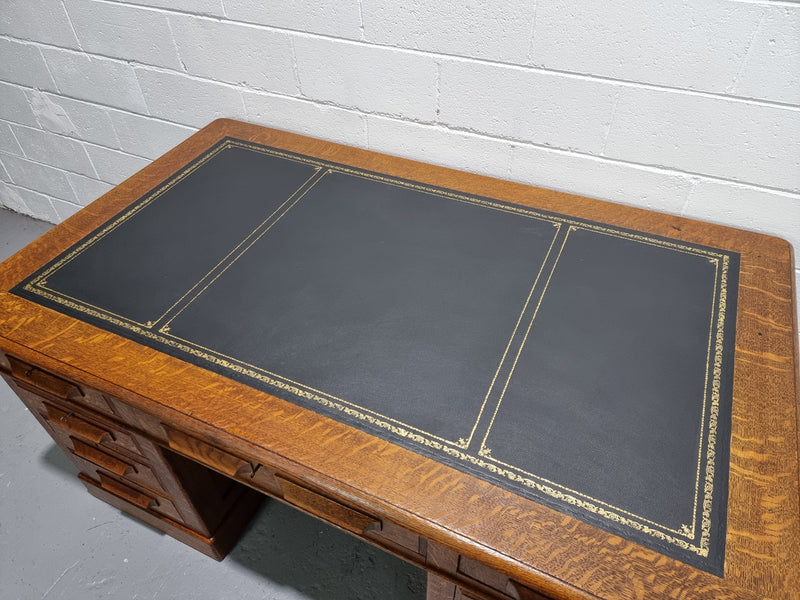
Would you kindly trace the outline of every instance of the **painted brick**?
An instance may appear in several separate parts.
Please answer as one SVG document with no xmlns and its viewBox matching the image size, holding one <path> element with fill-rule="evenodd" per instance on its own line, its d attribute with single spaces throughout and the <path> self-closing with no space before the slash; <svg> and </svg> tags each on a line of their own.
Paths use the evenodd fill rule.
<svg viewBox="0 0 800 600">
<path fill-rule="evenodd" d="M 800 251 L 800 195 L 783 193 L 709 180 L 699 180 L 691 192 L 684 212 L 686 216 L 778 236 L 787 240 L 794 245 L 796 251 Z"/>
<path fill-rule="evenodd" d="M 5 122 L 0 121 L 0 151 L 6 153 L 21 156 L 24 154 L 9 124 Z"/>
<path fill-rule="evenodd" d="M 737 77 L 729 91 L 736 95 L 755 98 L 764 98 L 775 101 L 800 105 L 800 4 L 796 8 L 776 7 L 766 8 Z"/>
<path fill-rule="evenodd" d="M 222 0 L 122 0 L 123 4 L 133 4 L 143 6 L 157 7 L 167 9 L 207 15 L 224 16 L 224 12 Z M 119 2 L 120 0 L 109 0 L 113 2 Z"/>
<path fill-rule="evenodd" d="M 685 203 L 692 186 L 692 179 L 688 176 L 581 155 L 528 145 L 519 145 L 514 148 L 510 178 L 526 184 L 624 204 L 643 207 L 658 211 L 679 214 Z"/>
<path fill-rule="evenodd" d="M 34 162 L 23 158 L 9 155 L 2 155 L 2 160 L 13 183 L 23 187 L 65 200 L 74 200 L 74 193 L 63 171 L 44 164 Z"/>
<path fill-rule="evenodd" d="M 575 0 L 538 0 L 536 6 L 536 29 L 534 38 L 533 63 L 547 68 L 640 82 L 723 93 L 733 81 L 747 52 L 748 45 L 756 29 L 762 7 L 754 4 L 712 0 L 701 2 L 638 2 L 630 0 L 608 3 L 588 3 Z"/>
<path fill-rule="evenodd" d="M 89 176 L 97 176 L 83 145 L 76 141 L 62 136 L 32 128 L 14 125 L 12 129 L 24 152 L 26 157 L 32 160 L 66 170 Z"/>
<path fill-rule="evenodd" d="M 62 222 L 80 210 L 82 207 L 73 203 L 60 200 L 56 198 L 51 198 L 50 201 L 55 211 L 57 218 L 57 223 Z"/>
<path fill-rule="evenodd" d="M 309 99 L 331 102 L 342 107 L 355 108 L 365 111 L 401 116 L 407 119 L 432 122 L 435 116 L 435 105 L 437 70 L 435 60 L 429 56 L 348 42 L 300 36 L 296 36 L 294 40 L 299 78 L 303 95 Z"/>
<path fill-rule="evenodd" d="M 0 118 L 17 123 L 32 126 L 39 126 L 28 102 L 27 98 L 23 89 L 16 86 L 4 83 L 0 81 Z"/>
<path fill-rule="evenodd" d="M 455 0 L 448 2 L 431 2 L 420 0 L 401 2 L 394 0 L 362 0 L 365 40 L 377 43 L 448 54 L 523 64 L 527 63 L 533 29 L 535 3 L 528 0 L 509 0 L 502 2 L 476 2 L 472 0 Z"/>
<path fill-rule="evenodd" d="M 252 92 L 242 92 L 247 114 L 247 121 L 254 123 L 337 142 L 366 148 L 366 134 L 365 117 L 357 112 L 297 99 Z"/>
<path fill-rule="evenodd" d="M 49 48 L 42 51 L 61 93 L 71 97 L 138 112 L 146 112 L 146 106 L 132 67 L 128 64 L 115 60 Z"/>
<path fill-rule="evenodd" d="M 59 46 L 78 49 L 79 47 L 71 26 L 66 12 L 62 3 L 49 0 L 3 0 L 2 7 L 0 11 L 0 33 L 14 37 L 43 42 Z"/>
<path fill-rule="evenodd" d="M 155 159 L 183 141 L 196 131 L 195 129 L 172 123 L 138 115 L 110 109 L 109 114 L 120 143 L 119 148 L 128 153 L 151 159 Z"/>
<path fill-rule="evenodd" d="M 611 84 L 556 74 L 543 73 L 523 68 L 486 64 L 463 60 L 443 60 L 441 66 L 439 121 L 450 126 L 467 129 L 480 133 L 566 149 L 573 149 L 593 153 L 601 152 L 618 89 Z"/>
<path fill-rule="evenodd" d="M 136 68 L 136 74 L 141 84 L 151 115 L 166 120 L 172 121 L 193 127 L 203 127 L 216 118 L 224 117 L 244 119 L 245 114 L 240 91 L 228 86 L 191 78 L 180 74 L 159 71 L 143 68 Z"/>
<path fill-rule="evenodd" d="M 76 202 L 82 206 L 86 206 L 91 202 L 103 195 L 114 187 L 110 184 L 95 179 L 72 173 L 67 173 L 67 177 L 74 192 Z"/>
<path fill-rule="evenodd" d="M 486 175 L 497 177 L 507 177 L 511 158 L 511 145 L 506 142 L 467 133 L 451 131 L 435 126 L 416 124 L 383 117 L 369 115 L 367 119 L 369 142 L 369 149 L 375 151 Z"/>
<path fill-rule="evenodd" d="M 43 194 L 15 185 L 0 183 L 0 195 L 3 199 L 3 204 L 11 209 L 33 217 L 37 219 L 53 223 L 58 222 L 58 215 L 55 211 L 49 197 Z"/>
<path fill-rule="evenodd" d="M 86 150 L 98 175 L 99 179 L 108 183 L 115 185 L 120 183 L 149 164 L 151 161 L 125 153 L 99 146 L 91 145 L 87 145 Z"/>
<path fill-rule="evenodd" d="M 180 56 L 187 72 L 194 75 L 263 90 L 286 94 L 296 94 L 298 90 L 294 74 L 291 43 L 288 33 L 272 31 L 253 26 L 225 23 L 208 19 L 200 19 L 183 15 L 170 15 L 170 21 Z"/>
<path fill-rule="evenodd" d="M 55 91 L 56 87 L 38 47 L 31 44 L 0 38 L 0 80 L 48 90 Z"/>
<path fill-rule="evenodd" d="M 605 155 L 629 161 L 678 169 L 793 191 L 800 190 L 800 113 L 796 110 L 682 93 L 627 87 L 622 92 L 608 136 Z"/>
<path fill-rule="evenodd" d="M 66 0 L 67 9 L 83 50 L 87 52 L 180 70 L 180 63 L 165 13 L 131 6 L 86 0 Z"/>
<path fill-rule="evenodd" d="M 267 3 L 260 0 L 225 0 L 225 9 L 227 16 L 231 19 L 275 27 L 329 35 L 357 40 L 361 39 L 359 5 L 358 0 L 271 0 Z"/>
<path fill-rule="evenodd" d="M 69 136 L 74 136 L 77 132 L 77 128 L 67 114 L 63 107 L 53 101 L 54 95 L 44 93 L 37 90 L 29 90 L 26 99 L 29 106 L 35 116 L 35 120 L 39 128 L 49 131 Z"/>
<path fill-rule="evenodd" d="M 28 94 L 30 104 L 42 129 L 56 133 L 107 146 L 118 147 L 119 143 L 113 127 L 107 110 L 100 106 L 55 95 L 31 90 Z"/>
<path fill-rule="evenodd" d="M 5 182 L 0 182 L 0 205 L 18 213 L 23 214 L 30 215 L 31 211 L 26 205 L 22 197 L 15 188 Z"/>
</svg>

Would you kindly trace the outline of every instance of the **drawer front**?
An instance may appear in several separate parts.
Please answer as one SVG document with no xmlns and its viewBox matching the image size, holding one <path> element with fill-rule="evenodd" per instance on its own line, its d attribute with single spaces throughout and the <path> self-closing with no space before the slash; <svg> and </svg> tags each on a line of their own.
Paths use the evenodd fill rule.
<svg viewBox="0 0 800 600">
<path fill-rule="evenodd" d="M 380 530 L 382 521 L 373 517 L 296 483 L 280 475 L 275 475 L 281 487 L 284 500 L 314 515 L 354 533 L 361 535 L 372 530 Z"/>
<path fill-rule="evenodd" d="M 125 453 L 132 453 L 141 457 L 142 453 L 133 436 L 112 422 L 82 410 L 70 410 L 66 407 L 57 405 L 51 402 L 42 401 L 41 405 L 42 415 L 46 418 L 59 442 L 67 441 L 64 436 L 77 438 L 115 450 Z"/>
<path fill-rule="evenodd" d="M 64 399 L 83 399 L 84 393 L 78 384 L 44 370 L 10 355 L 6 355 L 10 369 L 9 375 L 22 387 L 43 395 Z"/>
<path fill-rule="evenodd" d="M 375 544 L 409 561 L 419 565 L 425 565 L 425 542 L 419 535 L 391 521 L 383 519 L 381 529 L 367 532 L 366 539 Z"/>
<path fill-rule="evenodd" d="M 98 391 L 87 387 L 83 387 L 84 395 L 80 402 L 86 406 L 101 413 L 118 418 L 114 410 L 106 397 Z"/>
<path fill-rule="evenodd" d="M 168 495 L 153 471 L 148 465 L 113 454 L 107 451 L 85 443 L 75 438 L 70 438 L 73 460 L 77 460 L 82 470 L 88 474 L 92 474 L 98 469 L 102 469 L 128 481 L 144 486 L 162 495 Z"/>
<path fill-rule="evenodd" d="M 167 429 L 168 442 L 170 448 L 182 454 L 231 477 L 249 480 L 253 475 L 256 469 L 249 461 L 220 449 L 208 443 L 177 430 Z"/>
<path fill-rule="evenodd" d="M 182 519 L 179 513 L 170 500 L 127 481 L 123 481 L 102 472 L 98 472 L 101 487 L 108 492 L 141 508 L 167 517 L 178 523 L 182 523 Z"/>
<path fill-rule="evenodd" d="M 17 385 L 40 396 L 75 401 L 105 415 L 116 416 L 115 411 L 106 397 L 98 391 L 91 388 L 50 372 L 10 355 L 5 355 L 5 365 L 0 365 L 0 370 L 13 379 Z"/>
</svg>

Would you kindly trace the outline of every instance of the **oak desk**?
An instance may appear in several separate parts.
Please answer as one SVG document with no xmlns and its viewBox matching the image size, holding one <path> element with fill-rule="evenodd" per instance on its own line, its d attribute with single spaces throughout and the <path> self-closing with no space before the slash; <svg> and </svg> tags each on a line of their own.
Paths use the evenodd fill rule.
<svg viewBox="0 0 800 600">
<path fill-rule="evenodd" d="M 444 169 L 237 122 L 220 119 L 209 126 L 2 264 L 0 281 L 0 372 L 80 470 L 89 492 L 217 559 L 225 556 L 267 493 L 429 570 L 428 598 L 799 598 L 800 594 L 797 343 L 791 246 L 776 238 Z"/>
</svg>

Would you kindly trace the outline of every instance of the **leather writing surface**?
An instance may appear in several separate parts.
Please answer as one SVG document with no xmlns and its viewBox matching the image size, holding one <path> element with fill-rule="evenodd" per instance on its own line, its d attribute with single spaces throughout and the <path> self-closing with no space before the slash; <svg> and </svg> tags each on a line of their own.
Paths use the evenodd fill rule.
<svg viewBox="0 0 800 600">
<path fill-rule="evenodd" d="M 68 261 L 48 275 L 46 286 L 77 300 L 90 300 L 93 305 L 108 313 L 119 315 L 141 324 L 156 320 L 205 274 L 209 267 L 225 257 L 255 226 L 272 214 L 288 196 L 315 172 L 315 166 L 281 159 L 240 148 L 231 148 L 223 152 L 211 153 L 168 183 L 157 195 L 158 202 L 146 202 L 111 225 L 113 232 L 103 236 L 101 244 L 91 244 L 82 250 L 79 261 Z"/>
<path fill-rule="evenodd" d="M 228 138 L 15 288 L 17 294 L 348 423 L 701 568 L 721 574 L 724 560 L 725 516 L 738 255 L 397 179 Z"/>
<path fill-rule="evenodd" d="M 613 528 L 621 533 L 625 527 L 647 528 L 658 543 L 671 540 L 690 542 L 699 550 L 708 548 L 714 527 L 723 519 L 710 519 L 713 505 L 718 516 L 725 514 L 724 486 L 706 495 L 706 480 L 724 480 L 724 473 L 716 473 L 715 461 L 726 466 L 725 444 L 715 445 L 716 454 L 709 457 L 707 439 L 727 431 L 712 414 L 719 411 L 720 398 L 709 375 L 714 367 L 717 318 L 710 308 L 718 305 L 716 281 L 720 278 L 723 261 L 700 254 L 673 250 L 578 226 L 569 231 L 506 390 L 479 452 L 491 461 L 510 465 L 534 482 L 575 499 L 592 515 L 613 514 Z"/>
<path fill-rule="evenodd" d="M 555 227 L 548 221 L 524 218 L 342 173 L 329 173 L 314 186 L 292 210 L 169 324 L 170 334 L 233 357 L 248 357 L 249 364 L 326 393 L 330 398 L 391 420 L 396 425 L 453 443 L 469 438 L 515 322 L 555 236 Z M 276 319 L 262 319 L 263 314 L 280 316 Z"/>
</svg>

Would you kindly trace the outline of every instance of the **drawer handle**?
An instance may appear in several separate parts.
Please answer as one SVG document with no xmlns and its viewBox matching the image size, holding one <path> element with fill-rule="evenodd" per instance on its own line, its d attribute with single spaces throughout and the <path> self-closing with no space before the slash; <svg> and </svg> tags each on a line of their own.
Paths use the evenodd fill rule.
<svg viewBox="0 0 800 600">
<path fill-rule="evenodd" d="M 105 469 L 120 476 L 125 476 L 131 473 L 137 473 L 134 466 L 122 460 L 110 455 L 84 443 L 77 439 L 70 437 L 73 447 L 73 451 L 75 455 L 95 465 Z"/>
<path fill-rule="evenodd" d="M 177 451 L 219 471 L 231 477 L 251 479 L 255 469 L 251 463 L 200 440 L 179 431 L 167 429 L 169 447 Z"/>
<path fill-rule="evenodd" d="M 158 500 L 134 488 L 117 481 L 107 476 L 102 473 L 98 473 L 101 483 L 101 487 L 110 493 L 146 510 L 153 508 L 158 506 Z"/>
<path fill-rule="evenodd" d="M 82 397 L 84 395 L 81 389 L 75 384 L 69 381 L 42 370 L 35 366 L 20 360 L 12 356 L 7 355 L 11 369 L 11 375 L 23 383 L 63 399 L 68 399 L 77 395 Z"/>
<path fill-rule="evenodd" d="M 108 431 L 84 420 L 76 415 L 72 412 L 68 412 L 47 403 L 43 403 L 47 412 L 47 419 L 52 423 L 62 427 L 78 435 L 95 443 L 109 442 L 114 440 L 113 435 Z"/>
<path fill-rule="evenodd" d="M 319 493 L 297 484 L 276 473 L 276 478 L 280 483 L 284 500 L 321 518 L 337 525 L 347 530 L 360 535 L 370 531 L 381 531 L 381 520 L 344 505 Z"/>
</svg>

